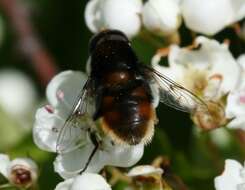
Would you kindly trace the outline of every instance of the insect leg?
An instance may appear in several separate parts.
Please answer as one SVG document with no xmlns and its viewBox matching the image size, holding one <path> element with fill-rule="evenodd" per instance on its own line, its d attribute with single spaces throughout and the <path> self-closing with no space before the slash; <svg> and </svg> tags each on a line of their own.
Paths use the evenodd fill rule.
<svg viewBox="0 0 245 190">
<path fill-rule="evenodd" d="M 100 144 L 98 141 L 95 133 L 91 133 L 90 136 L 91 140 L 94 145 L 94 147 L 84 167 L 79 173 L 81 175 L 84 171 L 85 173 L 85 171 L 88 167 L 88 166 L 92 160 L 93 158 L 93 157 L 98 149 Z"/>
</svg>

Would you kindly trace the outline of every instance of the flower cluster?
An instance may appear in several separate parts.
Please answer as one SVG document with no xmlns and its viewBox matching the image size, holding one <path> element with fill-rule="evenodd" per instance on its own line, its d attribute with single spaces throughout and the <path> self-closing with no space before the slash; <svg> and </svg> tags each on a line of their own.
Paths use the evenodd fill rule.
<svg viewBox="0 0 245 190">
<path fill-rule="evenodd" d="M 48 103 L 37 110 L 33 132 L 34 140 L 38 147 L 46 151 L 59 153 L 54 162 L 54 170 L 65 180 L 56 186 L 56 190 L 77 190 L 83 188 L 89 190 L 99 189 L 104 190 L 111 190 L 110 186 L 102 176 L 98 174 L 106 165 L 121 167 L 130 167 L 140 160 L 144 151 L 144 144 L 139 144 L 132 146 L 114 143 L 110 137 L 102 131 L 96 122 L 88 114 L 75 120 L 67 127 L 67 120 L 74 109 L 74 105 L 88 78 L 85 73 L 76 71 L 64 71 L 55 76 L 49 84 L 46 92 Z M 221 43 L 215 40 L 202 36 L 198 36 L 192 45 L 187 47 L 172 44 L 166 48 L 158 49 L 157 53 L 152 57 L 151 65 L 156 71 L 183 86 L 205 102 L 214 120 L 208 121 L 207 117 L 199 112 L 192 114 L 193 121 L 200 128 L 208 130 L 215 129 L 224 125 L 230 128 L 237 128 L 245 130 L 245 54 L 235 59 L 229 49 L 229 42 Z M 87 4 L 85 11 L 85 18 L 88 28 L 94 33 L 107 29 L 117 29 L 122 31 L 130 38 L 139 34 L 143 26 L 147 30 L 162 37 L 176 34 L 183 20 L 189 30 L 207 35 L 213 35 L 245 17 L 245 1 L 239 0 L 209 0 L 205 1 L 199 0 L 149 0 L 144 3 L 140 0 L 90 0 Z M 141 180 L 151 178 L 147 182 L 147 187 L 158 189 L 164 187 L 162 178 L 163 170 L 152 166 L 139 166 L 131 170 L 127 175 L 133 182 L 135 187 L 139 185 L 145 187 Z M 235 177 L 234 181 L 227 185 L 227 189 L 244 190 L 244 168 L 234 161 L 228 160 L 224 174 L 215 179 L 215 186 L 217 190 L 221 189 L 229 176 Z M 161 58 L 168 56 L 168 67 L 160 64 Z M 95 136 L 99 141 L 98 148 L 91 135 Z M 158 105 L 159 93 L 153 95 L 155 100 Z"/>
<path fill-rule="evenodd" d="M 87 5 L 85 12 L 85 20 L 89 29 L 95 33 L 104 29 L 117 29 L 122 31 L 128 35 L 128 37 L 135 37 L 140 31 L 142 25 L 148 30 L 161 35 L 169 35 L 175 33 L 181 25 L 182 19 L 189 29 L 196 32 L 208 35 L 214 35 L 226 27 L 244 18 L 245 14 L 245 2 L 241 0 L 219 0 L 215 1 L 211 0 L 204 1 L 200 0 L 148 0 L 144 5 L 141 0 L 126 0 L 122 1 L 118 0 L 90 0 Z"/>
</svg>

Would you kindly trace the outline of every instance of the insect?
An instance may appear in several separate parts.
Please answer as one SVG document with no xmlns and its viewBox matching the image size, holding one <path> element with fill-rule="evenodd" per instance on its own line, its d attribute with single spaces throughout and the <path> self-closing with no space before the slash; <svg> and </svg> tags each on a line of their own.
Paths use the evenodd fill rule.
<svg viewBox="0 0 245 190">
<path fill-rule="evenodd" d="M 154 102 L 153 89 L 157 91 L 160 97 L 160 101 L 167 105 L 179 110 L 192 113 L 198 110 L 204 112 L 208 112 L 208 108 L 205 102 L 194 94 L 152 68 L 141 63 L 134 52 L 128 39 L 123 33 L 117 30 L 106 30 L 97 34 L 91 39 L 89 48 L 90 58 L 90 71 L 88 79 L 79 96 L 74 102 L 74 106 L 62 129 L 70 128 L 75 119 L 87 113 L 87 108 L 90 102 L 94 102 L 94 112 L 91 116 L 94 121 L 99 121 L 102 129 L 105 134 L 109 135 L 114 143 L 121 144 L 136 145 L 140 143 L 146 144 L 150 142 L 154 133 L 154 126 L 157 120 L 153 103 Z M 59 146 L 63 135 L 58 138 L 57 146 Z"/>
</svg>

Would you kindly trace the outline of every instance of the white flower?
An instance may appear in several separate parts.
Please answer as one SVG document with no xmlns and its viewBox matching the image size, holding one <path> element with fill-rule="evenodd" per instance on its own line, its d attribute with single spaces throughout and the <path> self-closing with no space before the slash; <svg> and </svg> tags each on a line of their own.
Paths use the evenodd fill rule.
<svg viewBox="0 0 245 190">
<path fill-rule="evenodd" d="M 85 20 L 88 27 L 94 34 L 104 29 L 116 29 L 120 30 L 126 34 L 130 38 L 134 36 L 140 31 L 141 25 L 140 15 L 142 7 L 142 0 L 122 0 L 124 1 L 118 0 L 90 0 L 87 4 L 85 11 Z"/>
<path fill-rule="evenodd" d="M 47 88 L 46 94 L 50 105 L 47 105 L 37 110 L 36 114 L 36 118 L 35 125 L 33 130 L 34 140 L 37 145 L 42 149 L 47 151 L 56 152 L 57 144 L 57 139 L 60 131 L 67 117 L 71 110 L 75 100 L 87 80 L 87 76 L 81 72 L 66 71 L 57 75 L 52 79 Z M 71 142 L 70 138 L 73 138 L 73 142 L 76 143 L 77 140 L 86 139 L 86 133 L 81 130 L 81 128 L 74 128 L 69 132 L 73 133 L 65 137 L 63 143 L 65 144 L 59 146 L 64 146 L 67 148 L 71 147 L 72 149 L 74 144 L 72 144 L 68 147 L 67 143 Z"/>
<path fill-rule="evenodd" d="M 167 76 L 206 101 L 207 101 L 207 105 L 211 114 L 206 114 L 200 110 L 195 113 L 193 119 L 196 125 L 206 130 L 208 130 L 216 128 L 227 123 L 227 119 L 225 116 L 224 110 L 218 104 L 214 104 L 211 102 L 221 102 L 223 97 L 237 87 L 238 84 L 241 78 L 242 72 L 241 68 L 231 54 L 226 44 L 220 44 L 219 42 L 203 37 L 198 37 L 195 42 L 197 49 L 181 48 L 175 45 L 171 46 L 168 58 L 169 66 L 160 66 L 159 62 L 161 58 L 161 52 L 155 55 L 152 60 L 152 64 L 154 69 Z M 211 115 L 215 117 L 210 118 Z"/>
<path fill-rule="evenodd" d="M 0 173 L 8 179 L 11 184 L 18 187 L 22 187 L 27 188 L 35 184 L 37 180 L 38 174 L 38 168 L 35 162 L 32 160 L 28 158 L 18 158 L 11 161 L 10 160 L 8 156 L 4 154 L 0 154 Z"/>
<path fill-rule="evenodd" d="M 214 181 L 216 190 L 244 190 L 245 188 L 245 167 L 243 166 L 238 162 L 237 161 L 228 159 L 228 160 L 225 161 L 225 169 L 221 176 L 216 177 Z"/>
<path fill-rule="evenodd" d="M 82 190 L 80 189 L 89 190 L 111 190 L 111 188 L 110 186 L 103 177 L 97 174 L 88 173 L 84 173 L 84 174 L 77 176 L 77 177 L 66 180 L 65 181 L 60 183 L 56 186 L 55 190 Z"/>
<path fill-rule="evenodd" d="M 161 168 L 157 168 L 153 166 L 149 165 L 139 165 L 141 166 L 137 166 L 133 168 L 129 171 L 127 175 L 131 177 L 140 176 L 144 176 L 153 175 L 155 174 L 160 175 L 164 172 Z"/>
<path fill-rule="evenodd" d="M 142 13 L 143 23 L 146 28 L 151 31 L 156 32 L 160 34 L 165 34 L 167 35 L 172 33 L 177 30 L 181 23 L 181 15 L 179 6 L 177 2 L 172 0 L 148 0 L 144 5 Z"/>
<path fill-rule="evenodd" d="M 34 86 L 28 77 L 22 73 L 18 71 L 14 70 L 2 70 L 0 73 L 0 107 L 1 107 L 7 112 L 15 116 L 19 117 L 23 116 L 30 111 L 33 107 L 36 100 L 36 92 L 34 88 Z"/>
<path fill-rule="evenodd" d="M 43 106 L 45 107 L 39 109 L 36 114 L 36 120 L 33 132 L 35 143 L 42 149 L 48 151 L 55 152 L 57 147 L 57 140 L 64 122 L 71 110 L 75 100 L 83 87 L 87 78 L 82 72 L 66 71 L 54 77 L 47 88 L 47 97 L 51 105 Z M 85 166 L 94 148 L 94 145 L 91 140 L 87 122 L 78 122 L 76 127 L 69 127 L 68 132 L 63 135 L 63 140 L 59 147 L 63 150 L 61 154 L 59 154 L 55 161 L 55 171 L 65 178 L 69 178 L 74 176 L 80 172 Z M 113 145 L 109 137 L 103 136 L 100 143 L 100 146 L 93 157 L 86 171 L 93 172 L 97 172 L 102 169 L 106 165 L 111 165 L 123 167 L 128 167 L 134 164 L 142 157 L 144 149 L 144 145 L 140 144 L 136 146 Z M 99 135 L 99 132 L 95 132 Z"/>
<path fill-rule="evenodd" d="M 229 128 L 239 128 L 245 130 L 245 54 L 243 54 L 237 60 L 243 69 L 242 77 L 240 81 L 239 82 L 239 86 L 231 92 L 228 96 L 227 100 L 226 113 L 229 118 L 233 118 L 233 119 L 228 125 Z"/>
<path fill-rule="evenodd" d="M 171 46 L 168 58 L 169 67 L 161 66 L 158 64 L 162 55 L 157 54 L 153 57 L 152 62 L 153 67 L 160 72 L 168 76 L 168 77 L 184 86 L 184 87 L 197 94 L 211 99 L 220 97 L 231 91 L 236 88 L 239 81 L 241 77 L 241 69 L 239 65 L 233 57 L 228 48 L 227 44 L 220 44 L 219 42 L 203 37 L 198 37 L 195 42 L 196 46 L 200 48 L 196 49 L 181 48 L 175 45 Z"/>
<path fill-rule="evenodd" d="M 227 26 L 245 17 L 245 0 L 206 0 L 205 1 L 201 0 L 183 0 L 182 5 L 182 11 L 185 22 L 188 28 L 196 32 L 202 33 L 208 35 L 213 35 L 220 31 Z"/>
</svg>

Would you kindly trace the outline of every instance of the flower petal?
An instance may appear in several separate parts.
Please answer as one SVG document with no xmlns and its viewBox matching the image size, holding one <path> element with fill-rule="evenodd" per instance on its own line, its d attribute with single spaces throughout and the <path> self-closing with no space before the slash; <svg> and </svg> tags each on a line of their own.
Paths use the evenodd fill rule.
<svg viewBox="0 0 245 190">
<path fill-rule="evenodd" d="M 0 172 L 4 177 L 8 178 L 8 174 L 7 169 L 10 163 L 10 161 L 9 156 L 4 154 L 0 154 Z"/>
<path fill-rule="evenodd" d="M 103 159 L 106 160 L 106 165 L 109 165 L 121 167 L 129 167 L 135 164 L 140 160 L 143 155 L 144 151 L 144 146 L 143 144 L 139 144 L 134 146 L 116 145 L 108 145 L 108 146 L 105 150 L 105 152 L 100 156 L 105 158 Z"/>
<path fill-rule="evenodd" d="M 70 178 L 72 179 L 68 179 L 62 182 L 61 182 L 58 184 L 57 185 L 55 189 L 56 190 L 70 190 L 73 182 L 74 182 L 74 178 Z"/>
<path fill-rule="evenodd" d="M 82 89 L 87 79 L 87 77 L 84 73 L 76 71 L 64 71 L 55 76 L 51 81 L 48 86 L 46 92 L 48 100 L 53 107 L 60 110 L 64 111 L 65 115 L 69 113 L 79 93 Z"/>
<path fill-rule="evenodd" d="M 36 119 L 33 130 L 33 136 L 35 144 L 41 149 L 48 151 L 55 152 L 56 152 L 56 145 L 59 132 L 58 131 L 63 125 L 64 124 L 64 120 L 60 118 L 55 114 L 53 113 L 49 113 L 48 110 L 44 107 L 37 110 L 35 118 L 37 118 Z"/>
<path fill-rule="evenodd" d="M 87 4 L 85 10 L 85 21 L 87 26 L 90 30 L 91 32 L 96 33 L 102 28 L 102 23 L 100 22 L 101 18 L 102 20 L 100 11 L 98 11 L 100 7 L 101 0 L 89 0 Z"/>
<path fill-rule="evenodd" d="M 85 166 L 88 161 L 91 154 L 93 150 L 94 146 L 92 143 L 88 143 L 88 144 L 80 148 L 68 153 L 58 155 L 54 163 L 55 171 L 60 174 L 60 176 L 64 178 L 65 179 L 73 177 L 77 175 L 80 171 L 84 169 Z M 87 169 L 86 168 L 86 172 L 99 172 L 105 165 L 105 160 L 104 160 L 100 158 L 99 150 L 98 149 L 96 153 L 93 157 Z"/>
<path fill-rule="evenodd" d="M 105 143 L 102 147 L 97 150 L 92 159 L 85 172 L 99 172 L 105 165 L 109 165 L 121 167 L 129 167 L 133 165 L 140 160 L 143 154 L 144 150 L 144 145 L 140 144 L 135 146 L 112 145 L 107 138 Z M 59 155 L 54 163 L 55 167 L 55 171 L 60 174 L 64 179 L 68 178 L 73 177 L 77 174 L 83 169 L 84 169 L 85 165 L 88 161 L 91 154 L 94 148 L 92 142 L 86 144 L 86 145 L 78 149 L 68 153 Z"/>
<path fill-rule="evenodd" d="M 158 32 L 160 34 L 170 34 L 177 30 L 181 23 L 180 10 L 178 3 L 172 0 L 148 0 L 144 5 L 142 13 L 143 21 L 145 27 L 149 30 L 154 32 Z"/>
<path fill-rule="evenodd" d="M 102 14 L 103 19 L 104 17 L 105 27 L 106 27 L 110 28 L 108 29 L 117 29 L 122 31 L 130 38 L 131 38 L 138 34 L 139 31 L 141 27 L 141 22 L 139 14 L 141 13 L 142 5 L 142 1 L 140 0 L 123 0 L 125 1 L 117 0 L 105 0 L 103 5 Z"/>
<path fill-rule="evenodd" d="M 80 190 L 82 186 L 84 188 L 82 189 L 91 190 L 111 190 L 111 188 L 110 186 L 103 177 L 97 174 L 87 173 L 83 173 L 85 174 L 80 175 L 75 178 L 71 188 L 71 190 Z"/>
<path fill-rule="evenodd" d="M 245 16 L 245 1 L 243 0 L 230 0 L 231 2 L 232 7 L 234 12 L 235 13 L 233 22 L 235 22 L 240 20 L 244 18 Z"/>
<path fill-rule="evenodd" d="M 238 89 L 230 93 L 227 98 L 226 113 L 226 114 L 228 118 L 233 118 L 233 120 L 229 123 L 227 127 L 232 128 L 238 128 L 245 129 L 244 127 L 245 125 L 245 89 L 240 90 Z M 243 100 L 244 98 L 244 102 Z"/>
<path fill-rule="evenodd" d="M 232 7 L 232 2 L 235 0 L 205 0 L 207 1 L 199 0 L 184 0 L 182 4 L 182 10 L 185 23 L 189 29 L 190 29 L 196 32 L 202 33 L 208 35 L 213 35 L 220 31 L 228 25 L 236 21 L 235 13 L 236 15 L 237 13 L 235 7 L 236 6 Z M 241 12 L 240 14 L 239 12 L 239 18 L 240 16 Z"/>
<path fill-rule="evenodd" d="M 33 133 L 34 141 L 38 147 L 42 149 L 47 151 L 56 152 L 58 147 L 59 152 L 68 152 L 82 145 L 84 140 L 85 142 L 87 138 L 87 132 L 85 128 L 86 123 L 82 123 L 81 122 L 79 126 L 66 126 L 66 128 L 63 128 L 63 127 L 65 120 L 61 117 L 54 113 L 50 113 L 47 109 L 48 108 L 44 107 L 37 110 L 36 117 L 35 126 L 34 124 Z M 57 143 L 59 143 L 58 145 L 57 147 Z"/>
<path fill-rule="evenodd" d="M 88 2 L 85 11 L 85 17 L 86 23 L 89 28 L 93 33 L 98 32 L 103 29 L 117 29 L 122 31 L 130 38 L 136 35 L 139 31 L 141 26 L 141 22 L 139 14 L 141 13 L 142 4 L 142 0 L 126 0 L 122 1 L 118 0 L 102 0 L 100 1 L 96 0 L 92 0 Z"/>
<path fill-rule="evenodd" d="M 225 161 L 225 169 L 222 175 L 217 177 L 216 177 L 214 181 L 216 190 L 237 190 L 237 185 L 242 183 L 243 182 L 241 177 L 240 174 L 240 170 L 242 169 L 242 165 L 238 162 L 234 160 L 229 160 L 229 159 Z"/>
</svg>

